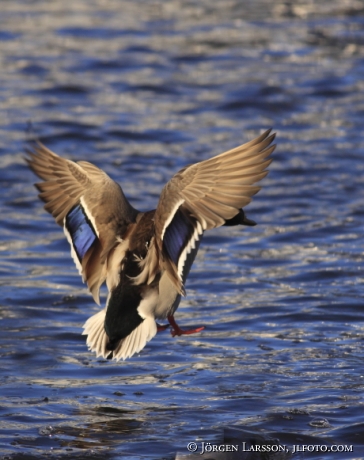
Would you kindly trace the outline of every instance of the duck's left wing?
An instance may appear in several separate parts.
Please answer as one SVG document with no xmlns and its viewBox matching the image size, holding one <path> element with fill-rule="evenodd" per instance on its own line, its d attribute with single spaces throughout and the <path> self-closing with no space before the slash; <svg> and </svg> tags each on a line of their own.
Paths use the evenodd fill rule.
<svg viewBox="0 0 364 460">
<path fill-rule="evenodd" d="M 28 158 L 26 159 L 30 167 L 43 181 L 35 185 L 40 192 L 39 196 L 45 203 L 45 209 L 52 214 L 58 224 L 62 226 L 71 247 L 71 253 L 79 272 L 87 283 L 95 301 L 99 304 L 99 289 L 106 277 L 106 260 L 109 253 L 116 245 L 130 223 L 134 221 L 138 212 L 128 202 L 120 186 L 115 182 L 104 172 L 92 164 L 84 161 L 76 162 L 62 158 L 39 142 L 35 142 L 27 150 Z"/>
<path fill-rule="evenodd" d="M 183 293 L 183 271 L 185 263 L 190 263 L 188 255 L 195 249 L 196 245 L 204 231 L 223 225 L 241 213 L 241 208 L 247 205 L 260 188 L 254 184 L 266 176 L 268 172 L 266 169 L 273 159 L 266 159 L 273 151 L 276 146 L 272 145 L 275 135 L 268 130 L 256 139 L 210 159 L 201 162 L 187 167 L 178 172 L 166 185 L 162 191 L 155 215 L 155 231 L 156 245 L 167 270 L 180 293 Z"/>
</svg>

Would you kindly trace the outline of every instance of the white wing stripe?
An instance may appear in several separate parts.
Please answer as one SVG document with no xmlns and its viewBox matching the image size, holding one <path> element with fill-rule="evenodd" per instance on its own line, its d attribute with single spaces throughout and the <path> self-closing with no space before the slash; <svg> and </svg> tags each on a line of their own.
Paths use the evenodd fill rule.
<svg viewBox="0 0 364 460">
<path fill-rule="evenodd" d="M 86 203 L 84 199 L 84 195 L 80 198 L 80 202 L 85 212 L 93 227 L 97 235 L 98 238 L 99 236 L 99 232 L 97 227 L 96 222 Z"/>
<path fill-rule="evenodd" d="M 78 270 L 79 274 L 82 278 L 83 282 L 85 282 L 85 278 L 83 274 L 82 266 L 79 260 L 74 248 L 72 239 L 70 234 L 66 226 L 66 218 L 64 218 L 64 227 L 63 227 L 66 238 L 70 245 L 71 251 L 71 256 Z"/>
<path fill-rule="evenodd" d="M 199 236 L 203 234 L 203 230 L 201 225 L 197 220 L 195 230 L 188 243 L 182 252 L 179 258 L 178 263 L 178 274 L 181 280 L 183 281 L 183 271 L 186 260 L 189 253 L 196 247 L 196 243 L 199 239 Z"/>
<path fill-rule="evenodd" d="M 175 204 L 175 205 L 167 219 L 164 224 L 161 235 L 161 239 L 162 241 L 166 230 L 166 229 L 169 225 L 174 217 L 176 212 L 179 208 L 184 202 L 186 200 L 182 199 Z"/>
</svg>

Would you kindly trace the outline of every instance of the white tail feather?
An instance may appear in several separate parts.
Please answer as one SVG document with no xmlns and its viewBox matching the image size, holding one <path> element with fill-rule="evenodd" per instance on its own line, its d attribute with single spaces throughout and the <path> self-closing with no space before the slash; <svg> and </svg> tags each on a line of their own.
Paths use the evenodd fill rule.
<svg viewBox="0 0 364 460">
<path fill-rule="evenodd" d="M 107 350 L 106 345 L 108 341 L 108 338 L 104 328 L 104 324 L 106 313 L 106 309 L 104 309 L 89 318 L 86 322 L 83 327 L 84 329 L 82 335 L 88 335 L 86 342 L 88 346 L 90 351 L 95 352 L 97 357 L 101 356 L 105 358 L 110 354 L 110 350 Z"/>
<path fill-rule="evenodd" d="M 118 360 L 122 359 L 124 360 L 132 356 L 143 349 L 148 341 L 149 341 L 155 336 L 157 332 L 157 328 L 156 323 L 154 318 L 150 317 L 146 317 L 140 325 L 129 334 L 126 338 L 121 341 L 117 347 L 113 352 L 113 359 Z"/>
<path fill-rule="evenodd" d="M 147 316 L 139 326 L 135 329 L 124 339 L 120 341 L 113 353 L 113 357 L 117 362 L 121 359 L 125 360 L 143 349 L 148 341 L 149 341 L 156 335 L 157 331 L 156 323 L 154 318 Z M 87 336 L 87 344 L 90 351 L 95 352 L 97 357 L 101 356 L 106 359 L 110 355 L 111 351 L 106 348 L 109 340 L 104 328 L 106 309 L 104 309 L 89 318 L 83 326 L 84 330 L 82 334 Z"/>
</svg>

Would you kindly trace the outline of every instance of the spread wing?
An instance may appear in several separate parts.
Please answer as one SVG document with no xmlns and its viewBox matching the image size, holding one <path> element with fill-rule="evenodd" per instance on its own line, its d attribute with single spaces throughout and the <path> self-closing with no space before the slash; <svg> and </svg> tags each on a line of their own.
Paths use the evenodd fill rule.
<svg viewBox="0 0 364 460">
<path fill-rule="evenodd" d="M 264 178 L 269 173 L 266 169 L 273 159 L 266 159 L 273 151 L 275 146 L 271 144 L 275 138 L 275 134 L 270 135 L 270 129 L 260 136 L 249 142 L 212 158 L 187 167 L 178 172 L 166 185 L 162 191 L 155 215 L 155 242 L 159 252 L 162 256 L 166 268 L 179 292 L 183 293 L 184 267 L 190 253 L 194 250 L 204 231 L 223 225 L 242 212 L 241 208 L 249 204 L 252 198 L 260 189 L 255 183 Z"/>
<path fill-rule="evenodd" d="M 52 214 L 58 224 L 63 226 L 66 236 L 71 246 L 71 254 L 81 275 L 86 282 L 96 302 L 99 303 L 99 288 L 106 278 L 106 260 L 108 255 L 118 242 L 117 238 L 121 238 L 129 224 L 134 221 L 138 212 L 128 202 L 120 186 L 116 183 L 104 172 L 90 163 L 84 161 L 74 162 L 60 157 L 51 151 L 38 141 L 27 150 L 28 157 L 26 160 L 30 167 L 43 181 L 35 185 L 40 192 L 39 196 L 45 203 L 45 209 Z"/>
</svg>

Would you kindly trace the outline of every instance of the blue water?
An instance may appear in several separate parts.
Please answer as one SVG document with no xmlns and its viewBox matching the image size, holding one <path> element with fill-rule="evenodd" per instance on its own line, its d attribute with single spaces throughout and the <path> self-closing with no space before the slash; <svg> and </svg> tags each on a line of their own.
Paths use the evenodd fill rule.
<svg viewBox="0 0 364 460">
<path fill-rule="evenodd" d="M 229 443 L 228 429 L 241 429 L 240 441 L 259 436 L 289 446 L 305 444 L 352 446 L 352 453 L 299 453 L 291 458 L 334 459 L 364 459 L 364 319 L 363 315 L 364 133 L 364 7 L 355 0 L 290 1 L 151 1 L 75 0 L 71 2 L 14 0 L 0 3 L 0 208 L 0 459 L 159 459 L 192 458 L 186 447 L 189 442 Z M 218 229 L 206 235 L 189 277 L 187 293 L 175 317 L 182 327 L 206 325 L 200 334 L 172 338 L 168 331 L 158 334 L 140 354 L 120 364 L 95 358 L 87 349 L 81 326 L 97 308 L 73 265 L 63 233 L 43 209 L 32 184 L 37 180 L 23 161 L 25 141 L 37 135 L 49 148 L 70 159 L 92 161 L 119 182 L 136 209 L 154 209 L 163 186 L 181 167 L 222 152 L 253 138 L 269 126 L 277 132 L 277 147 L 268 177 L 246 213 L 259 224 L 255 227 Z M 255 453 L 251 458 L 267 458 Z"/>
</svg>

